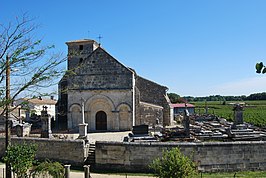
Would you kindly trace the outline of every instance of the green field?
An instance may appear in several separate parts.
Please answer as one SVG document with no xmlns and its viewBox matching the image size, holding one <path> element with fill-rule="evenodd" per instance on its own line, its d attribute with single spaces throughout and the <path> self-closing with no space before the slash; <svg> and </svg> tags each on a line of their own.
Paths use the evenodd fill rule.
<svg viewBox="0 0 266 178">
<path fill-rule="evenodd" d="M 214 114 L 220 117 L 222 117 L 228 120 L 229 121 L 233 121 L 233 107 L 232 103 L 239 103 L 235 101 L 226 101 L 226 103 L 225 104 L 219 101 L 208 101 L 207 103 L 205 102 L 191 102 L 191 104 L 194 104 L 196 108 L 195 107 L 195 112 L 197 113 L 201 113 L 201 114 L 205 113 L 205 107 L 206 103 L 208 107 L 208 113 L 210 114 Z M 245 102 L 244 111 L 244 121 L 252 124 L 256 126 L 265 127 L 266 125 L 266 101 L 264 100 L 262 101 L 244 101 Z M 239 102 L 243 103 L 243 101 Z"/>
</svg>

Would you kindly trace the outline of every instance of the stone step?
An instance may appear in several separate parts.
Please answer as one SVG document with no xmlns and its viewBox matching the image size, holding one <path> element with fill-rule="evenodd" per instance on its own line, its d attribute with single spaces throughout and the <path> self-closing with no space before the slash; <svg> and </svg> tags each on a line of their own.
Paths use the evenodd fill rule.
<svg viewBox="0 0 266 178">
<path fill-rule="evenodd" d="M 95 144 L 91 144 L 90 143 L 89 148 L 96 148 L 96 145 Z"/>
<path fill-rule="evenodd" d="M 96 148 L 89 148 L 89 150 L 94 151 L 95 151 Z"/>
<path fill-rule="evenodd" d="M 93 165 L 95 164 L 95 151 L 96 147 L 95 144 L 90 144 L 89 147 L 88 156 L 85 162 L 86 164 Z"/>
</svg>

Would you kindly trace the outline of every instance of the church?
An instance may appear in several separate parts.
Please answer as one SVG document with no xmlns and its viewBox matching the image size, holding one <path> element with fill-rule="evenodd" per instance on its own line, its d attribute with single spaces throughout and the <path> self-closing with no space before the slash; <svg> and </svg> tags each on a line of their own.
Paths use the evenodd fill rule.
<svg viewBox="0 0 266 178">
<path fill-rule="evenodd" d="M 168 88 L 146 79 L 140 76 L 132 69 L 125 66 L 112 56 L 95 41 L 88 39 L 80 40 L 66 42 L 68 48 L 67 73 L 63 76 L 58 85 L 59 93 L 57 107 L 59 124 L 70 130 L 79 130 L 79 124 L 86 123 L 88 132 L 107 131 L 117 131 L 132 130 L 133 126 L 145 124 L 152 126 L 159 124 L 166 126 L 172 124 L 172 115 L 170 111 L 170 101 L 166 93 Z"/>
</svg>

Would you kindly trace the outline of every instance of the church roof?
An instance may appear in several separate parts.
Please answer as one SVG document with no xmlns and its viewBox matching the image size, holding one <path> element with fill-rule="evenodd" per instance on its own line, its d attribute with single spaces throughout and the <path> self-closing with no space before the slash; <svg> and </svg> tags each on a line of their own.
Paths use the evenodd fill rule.
<svg viewBox="0 0 266 178">
<path fill-rule="evenodd" d="M 142 77 L 138 75 L 137 76 L 137 77 L 148 82 L 150 82 L 154 84 L 164 88 L 166 90 L 168 90 L 168 87 L 161 85 L 155 82 L 148 79 Z"/>
</svg>

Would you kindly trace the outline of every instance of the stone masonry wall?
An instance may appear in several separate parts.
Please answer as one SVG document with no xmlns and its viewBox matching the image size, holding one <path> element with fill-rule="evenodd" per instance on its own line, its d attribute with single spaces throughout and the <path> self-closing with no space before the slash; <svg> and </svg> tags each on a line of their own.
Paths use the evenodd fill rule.
<svg viewBox="0 0 266 178">
<path fill-rule="evenodd" d="M 98 43 L 93 40 L 81 40 L 83 41 L 78 41 L 66 42 L 66 43 L 68 46 L 68 70 L 72 70 L 78 67 L 79 64 L 81 60 L 85 59 L 88 56 L 99 46 Z M 83 49 L 80 49 L 80 46 L 83 46 Z"/>
<path fill-rule="evenodd" d="M 153 82 L 143 78 L 139 76 L 137 76 L 136 81 L 136 86 L 140 92 L 140 101 L 157 105 L 162 106 L 163 106 L 165 98 L 164 99 L 164 95 L 166 95 L 166 91 L 167 87 L 162 86 Z"/>
<path fill-rule="evenodd" d="M 153 126 L 157 124 L 156 121 L 158 118 L 159 124 L 163 124 L 163 107 L 157 106 L 158 105 L 153 105 L 146 103 L 141 102 L 140 105 L 140 124 L 144 124 L 148 125 Z"/>
<path fill-rule="evenodd" d="M 132 89 L 132 72 L 127 68 L 120 63 L 105 51 L 101 48 L 97 48 L 88 58 L 84 59 L 82 63 L 80 64 L 79 68 L 75 69 L 76 75 L 71 76 L 68 81 L 68 85 L 69 89 L 78 90 L 84 90 L 115 89 Z"/>
<path fill-rule="evenodd" d="M 16 144 L 24 143 L 28 144 L 33 143 L 38 145 L 37 155 L 36 156 L 38 160 L 43 160 L 47 159 L 55 161 L 58 161 L 65 164 L 70 164 L 73 166 L 83 166 L 84 162 L 84 160 L 87 156 L 88 148 L 83 140 L 57 140 L 53 139 L 33 138 L 12 138 L 11 144 Z M 5 150 L 5 138 L 0 138 L 0 157 L 4 156 Z"/>
<path fill-rule="evenodd" d="M 162 155 L 163 150 L 175 147 L 179 147 L 184 154 L 191 157 L 192 160 L 197 163 L 198 169 L 204 172 L 232 171 L 253 170 L 266 170 L 266 142 L 257 141 L 259 142 L 219 142 L 197 143 L 157 143 L 153 142 L 149 143 L 128 143 L 106 142 L 96 142 L 96 165 L 98 169 L 104 169 L 126 171 L 138 172 L 142 171 L 145 172 L 149 171 L 148 166 L 154 158 L 159 157 Z"/>
<path fill-rule="evenodd" d="M 169 125 L 171 124 L 170 113 L 170 109 L 169 104 L 165 98 L 167 87 L 163 86 L 143 78 L 139 76 L 137 76 L 136 81 L 136 90 L 139 92 L 135 94 L 139 94 L 139 100 L 140 102 L 144 102 L 156 105 L 163 107 L 163 125 Z M 141 117 L 140 112 L 137 112 L 136 115 L 137 119 Z M 136 108 L 139 109 L 141 108 Z M 156 119 L 155 117 L 154 120 Z"/>
</svg>

